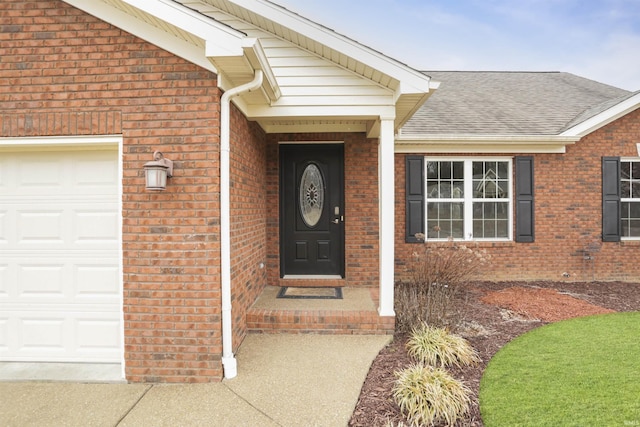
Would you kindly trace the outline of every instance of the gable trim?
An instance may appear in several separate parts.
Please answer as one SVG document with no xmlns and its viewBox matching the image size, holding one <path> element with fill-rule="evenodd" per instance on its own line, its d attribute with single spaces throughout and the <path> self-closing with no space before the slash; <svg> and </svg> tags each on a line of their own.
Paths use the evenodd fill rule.
<svg viewBox="0 0 640 427">
<path fill-rule="evenodd" d="M 632 96 L 608 109 L 590 118 L 560 134 L 560 136 L 573 136 L 582 137 L 595 131 L 601 128 L 623 116 L 627 115 L 640 107 L 640 92 L 637 92 Z"/>
<path fill-rule="evenodd" d="M 356 42 L 340 34 L 273 3 L 261 0 L 226 0 L 229 2 L 270 20 L 292 31 L 346 55 L 401 82 L 398 92 L 403 93 L 418 93 L 429 92 L 433 87 L 430 77 L 372 49 Z"/>
<path fill-rule="evenodd" d="M 101 1 L 73 0 L 62 0 L 66 3 L 95 17 L 142 39 L 158 47 L 184 59 L 207 70 L 217 74 L 218 70 L 203 54 L 202 48 L 172 36 L 168 33 L 147 23 L 143 22 L 128 14 L 116 8 Z"/>
</svg>

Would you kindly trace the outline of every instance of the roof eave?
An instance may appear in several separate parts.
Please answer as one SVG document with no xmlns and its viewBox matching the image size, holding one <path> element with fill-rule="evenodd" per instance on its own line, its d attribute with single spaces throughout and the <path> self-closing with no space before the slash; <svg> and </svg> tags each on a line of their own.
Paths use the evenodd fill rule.
<svg viewBox="0 0 640 427">
<path fill-rule="evenodd" d="M 576 137 L 580 138 L 601 128 L 623 116 L 628 114 L 636 109 L 640 108 L 640 90 L 632 96 L 596 115 L 568 129 L 560 134 L 560 136 L 572 137 Z"/>
<path fill-rule="evenodd" d="M 449 153 L 495 154 L 516 153 L 522 154 L 535 153 L 566 153 L 566 146 L 575 144 L 580 138 L 572 136 L 544 135 L 432 135 L 408 136 L 398 135 L 395 144 L 397 153 L 436 153 L 440 154 Z"/>
</svg>

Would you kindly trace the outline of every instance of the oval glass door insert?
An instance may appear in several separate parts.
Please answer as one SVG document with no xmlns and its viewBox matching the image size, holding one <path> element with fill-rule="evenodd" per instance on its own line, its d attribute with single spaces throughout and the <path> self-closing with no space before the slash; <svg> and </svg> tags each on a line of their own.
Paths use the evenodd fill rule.
<svg viewBox="0 0 640 427">
<path fill-rule="evenodd" d="M 321 218 L 324 204 L 324 183 L 322 175 L 318 167 L 314 164 L 309 164 L 305 169 L 301 178 L 299 199 L 300 212 L 304 222 L 309 227 L 315 227 Z"/>
</svg>

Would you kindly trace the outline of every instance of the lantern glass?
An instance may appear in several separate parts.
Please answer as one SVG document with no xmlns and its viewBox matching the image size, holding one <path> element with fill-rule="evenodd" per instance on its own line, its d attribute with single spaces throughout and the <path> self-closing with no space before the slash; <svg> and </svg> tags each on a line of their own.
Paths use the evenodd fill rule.
<svg viewBox="0 0 640 427">
<path fill-rule="evenodd" d="M 166 190 L 167 174 L 168 167 L 162 164 L 145 164 L 146 186 L 146 190 Z M 157 163 L 155 162 L 149 162 L 152 163 Z"/>
</svg>

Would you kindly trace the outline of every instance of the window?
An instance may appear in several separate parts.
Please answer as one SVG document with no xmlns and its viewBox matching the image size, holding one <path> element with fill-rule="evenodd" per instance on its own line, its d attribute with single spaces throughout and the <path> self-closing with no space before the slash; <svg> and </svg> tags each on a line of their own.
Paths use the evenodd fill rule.
<svg viewBox="0 0 640 427">
<path fill-rule="evenodd" d="M 640 160 L 621 160 L 620 165 L 620 191 L 621 211 L 620 215 L 621 219 L 621 238 L 640 238 Z"/>
<path fill-rule="evenodd" d="M 426 158 L 424 175 L 426 180 L 425 188 L 426 216 L 426 240 L 448 239 L 473 240 L 506 240 L 511 238 L 512 209 L 511 204 L 511 184 L 512 168 L 510 159 L 454 159 Z"/>
</svg>

